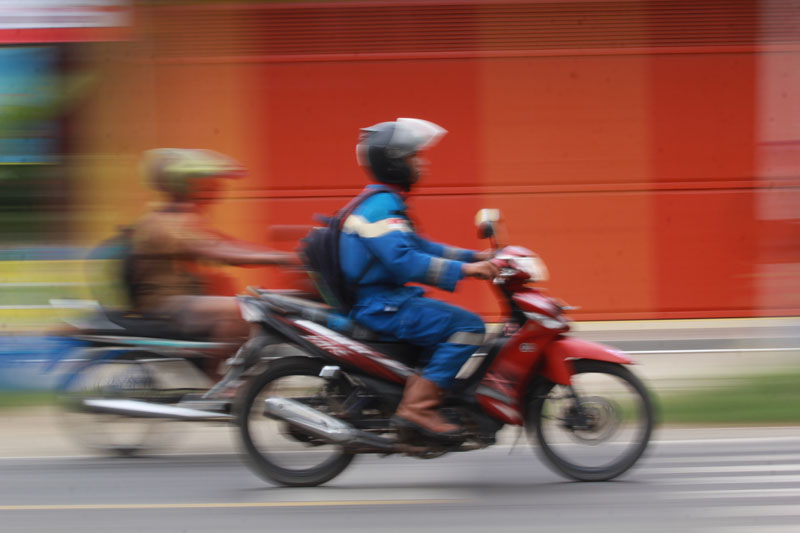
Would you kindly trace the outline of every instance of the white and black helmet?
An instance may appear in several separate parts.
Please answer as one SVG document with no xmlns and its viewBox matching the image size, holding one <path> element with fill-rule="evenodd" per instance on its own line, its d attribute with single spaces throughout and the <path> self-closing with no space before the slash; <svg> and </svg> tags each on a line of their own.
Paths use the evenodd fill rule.
<svg viewBox="0 0 800 533">
<path fill-rule="evenodd" d="M 362 129 L 360 138 L 356 148 L 356 153 L 359 164 L 369 170 L 377 181 L 400 186 L 408 190 L 413 182 L 412 170 L 406 162 L 404 158 L 433 145 L 448 131 L 436 124 L 425 120 L 413 118 L 399 118 L 393 122 L 384 122 Z"/>
</svg>

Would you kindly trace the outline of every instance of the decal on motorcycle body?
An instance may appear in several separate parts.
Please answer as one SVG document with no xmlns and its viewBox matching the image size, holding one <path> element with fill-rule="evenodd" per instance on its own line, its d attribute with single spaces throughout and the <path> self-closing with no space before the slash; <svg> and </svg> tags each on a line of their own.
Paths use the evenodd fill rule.
<svg viewBox="0 0 800 533">
<path fill-rule="evenodd" d="M 481 383 L 481 387 L 495 391 L 499 394 L 504 395 L 501 399 L 505 398 L 510 399 L 505 403 L 515 404 L 516 400 L 512 399 L 515 396 L 514 391 L 514 381 L 511 379 L 495 371 L 490 370 L 485 375 Z"/>
<path fill-rule="evenodd" d="M 352 340 L 336 332 L 316 323 L 305 320 L 296 320 L 295 324 L 322 336 L 324 340 L 341 345 L 357 353 L 368 355 L 375 353 L 370 348 L 362 344 Z"/>
<path fill-rule="evenodd" d="M 323 337 L 316 335 L 303 335 L 302 338 L 317 346 L 323 350 L 340 357 L 345 358 L 350 357 L 351 351 L 345 347 L 339 344 L 326 339 Z"/>
<path fill-rule="evenodd" d="M 341 357 L 350 357 L 352 352 L 365 356 L 370 360 L 403 377 L 407 377 L 415 372 L 408 367 L 397 361 L 375 351 L 369 347 L 355 341 L 316 323 L 305 320 L 296 320 L 295 324 L 318 335 L 303 336 L 305 339 L 322 349 Z"/>
<path fill-rule="evenodd" d="M 484 385 L 482 385 L 477 388 L 476 394 L 480 394 L 487 397 L 500 401 L 504 402 L 506 404 L 512 405 L 517 404 L 515 400 L 509 396 L 499 391 L 490 388 Z"/>
</svg>

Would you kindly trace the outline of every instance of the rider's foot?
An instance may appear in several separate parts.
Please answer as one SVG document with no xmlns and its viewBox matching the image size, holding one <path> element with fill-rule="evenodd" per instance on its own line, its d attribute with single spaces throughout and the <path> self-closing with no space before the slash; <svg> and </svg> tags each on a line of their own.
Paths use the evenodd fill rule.
<svg viewBox="0 0 800 533">
<path fill-rule="evenodd" d="M 402 400 L 395 414 L 392 418 L 392 424 L 399 429 L 408 430 L 414 430 L 425 437 L 449 443 L 457 443 L 464 440 L 463 428 L 444 419 L 437 409 L 441 403 L 444 392 L 436 384 L 418 375 L 412 375 L 407 380 Z"/>
</svg>

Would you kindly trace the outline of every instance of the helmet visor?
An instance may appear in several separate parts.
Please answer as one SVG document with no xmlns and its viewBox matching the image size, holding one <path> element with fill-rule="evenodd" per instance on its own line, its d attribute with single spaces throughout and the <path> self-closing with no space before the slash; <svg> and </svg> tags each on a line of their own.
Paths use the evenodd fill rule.
<svg viewBox="0 0 800 533">
<path fill-rule="evenodd" d="M 398 118 L 395 123 L 395 127 L 391 137 L 386 147 L 387 156 L 391 158 L 401 158 L 432 146 L 448 131 L 432 122 L 421 119 L 411 118 Z"/>
</svg>

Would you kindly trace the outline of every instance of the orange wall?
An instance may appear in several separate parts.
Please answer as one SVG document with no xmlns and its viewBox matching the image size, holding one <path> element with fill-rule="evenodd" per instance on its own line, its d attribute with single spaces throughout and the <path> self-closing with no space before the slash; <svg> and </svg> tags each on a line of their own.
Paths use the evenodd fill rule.
<svg viewBox="0 0 800 533">
<path fill-rule="evenodd" d="M 107 79 L 86 119 L 86 153 L 124 155 L 115 172 L 133 176 L 137 151 L 156 146 L 211 147 L 241 159 L 252 171 L 249 177 L 233 185 L 227 200 L 213 211 L 219 227 L 239 237 L 290 249 L 294 243 L 270 241 L 269 225 L 309 223 L 313 213 L 334 211 L 367 182 L 353 157 L 358 128 L 403 116 L 421 117 L 441 124 L 451 132 L 428 156 L 432 169 L 409 203 L 424 233 L 436 240 L 473 248 L 486 246 L 474 237 L 472 216 L 479 207 L 501 207 L 507 221 L 511 241 L 538 250 L 551 268 L 550 292 L 581 308 L 575 317 L 592 319 L 751 316 L 800 313 L 800 256 L 787 242 L 800 243 L 800 227 L 791 214 L 765 221 L 757 207 L 767 191 L 782 191 L 800 207 L 798 170 L 777 177 L 758 166 L 763 134 L 759 57 L 754 48 L 648 48 L 480 54 L 415 54 L 333 57 L 307 55 L 290 58 L 265 55 L 226 57 L 198 53 L 190 57 L 126 56 L 120 52 L 97 60 Z M 491 316 L 497 312 L 488 284 L 469 281 L 451 300 Z M 237 274 L 239 284 L 277 284 L 280 279 L 261 269 Z M 120 185 L 99 186 L 98 163 L 86 163 L 98 177 L 90 179 L 94 198 Z M 147 195 L 130 179 L 124 187 L 137 200 Z M 800 53 L 782 55 L 785 71 L 797 65 Z M 94 219 L 94 228 L 121 214 L 108 212 Z M 776 120 L 800 123 L 797 111 Z"/>
</svg>

